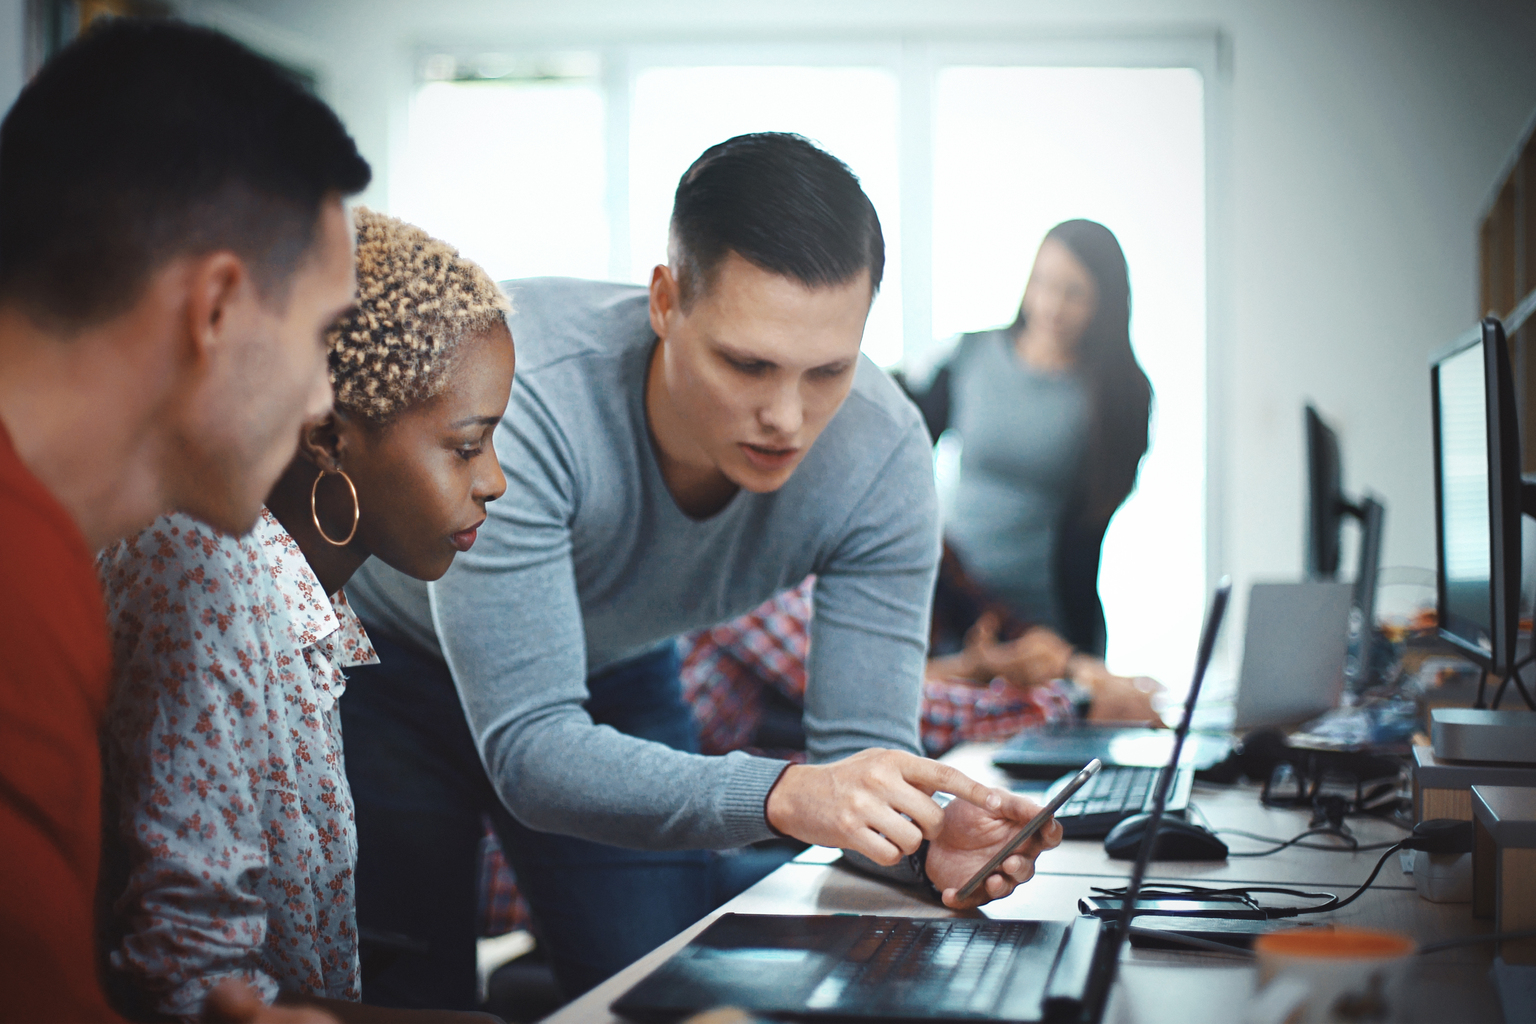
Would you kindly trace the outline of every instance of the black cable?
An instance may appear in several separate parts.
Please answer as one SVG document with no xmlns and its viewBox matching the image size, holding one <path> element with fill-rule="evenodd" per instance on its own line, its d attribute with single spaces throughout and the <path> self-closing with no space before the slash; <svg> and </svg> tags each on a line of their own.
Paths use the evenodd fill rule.
<svg viewBox="0 0 1536 1024">
<path fill-rule="evenodd" d="M 1275 844 L 1274 849 L 1255 852 L 1229 852 L 1229 857 L 1252 857 L 1267 856 L 1292 846 L 1324 852 L 1342 852 L 1355 853 L 1382 850 L 1400 844 L 1391 842 L 1385 842 L 1361 845 L 1352 834 L 1342 832 L 1329 826 L 1304 831 L 1288 841 L 1235 829 L 1211 830 L 1219 835 L 1234 835 L 1260 842 Z M 1350 845 L 1345 846 L 1308 843 L 1300 841 L 1315 835 L 1328 835 L 1346 840 Z"/>
<path fill-rule="evenodd" d="M 1293 846 L 1304 849 L 1344 852 L 1356 852 L 1359 844 L 1354 838 L 1331 826 L 1309 829 L 1288 840 L 1281 840 L 1232 829 L 1216 830 L 1216 834 L 1237 835 L 1254 840 L 1275 844 L 1269 849 L 1257 851 L 1229 852 L 1228 857 L 1260 857 L 1272 855 Z M 1333 836 L 1349 842 L 1349 846 L 1330 846 L 1302 843 L 1305 838 L 1322 835 Z"/>
<path fill-rule="evenodd" d="M 1342 899 L 1331 893 L 1314 893 L 1277 887 L 1254 886 L 1219 889 L 1175 883 L 1162 883 L 1138 892 L 1137 902 L 1143 899 L 1205 897 L 1227 898 L 1263 912 L 1268 920 L 1274 920 L 1339 910 L 1354 902 L 1369 889 L 1392 854 L 1416 842 L 1425 843 L 1425 838 L 1411 837 L 1388 847 L 1364 882 L 1352 893 Z M 1140 929 L 1133 926 L 1130 934 L 1210 952 L 1217 952 L 1242 957 L 1252 957 L 1252 953 L 1219 943 L 1155 929 Z M 1536 938 L 1536 929 L 1521 930 L 1457 938 L 1424 945 L 1417 950 L 1418 955 L 1426 955 L 1464 946 Z M 1319 906 L 1274 908 L 1259 906 L 1253 897 L 1257 892 L 1327 900 Z M 1124 902 L 1125 890 L 1093 887 L 1093 891 L 1110 898 L 1120 896 Z"/>
<path fill-rule="evenodd" d="M 1263 836 L 1236 829 L 1217 829 L 1213 823 L 1196 803 L 1190 802 L 1187 806 L 1189 811 L 1199 818 L 1200 823 L 1213 834 L 1225 834 L 1236 835 L 1262 842 L 1277 844 L 1275 852 L 1297 842 L 1313 832 L 1313 829 L 1288 841 L 1277 838 Z M 1265 854 L 1242 853 L 1244 854 L 1229 854 L 1229 856 L 1261 856 Z M 1303 848 L 1334 849 L 1334 847 L 1314 847 L 1309 844 L 1301 844 Z M 1331 832 L 1329 834 L 1337 834 L 1347 838 L 1343 833 Z"/>
<path fill-rule="evenodd" d="M 1325 903 L 1310 907 L 1253 907 L 1263 911 L 1267 919 L 1280 919 L 1333 911 L 1346 907 L 1360 897 L 1374 882 L 1390 856 L 1405 846 L 1407 839 L 1388 848 L 1366 879 L 1353 893 L 1341 899 L 1333 893 L 1316 893 L 1276 887 L 1250 886 L 1219 889 L 1171 883 L 1160 883 L 1140 893 L 1138 899 L 1196 897 L 1236 897 L 1241 900 L 1251 900 L 1252 894 L 1263 893 L 1286 895 L 1312 899 L 1326 899 Z M 1124 891 L 1094 887 L 1093 891 L 1108 897 L 1124 896 Z"/>
<path fill-rule="evenodd" d="M 1320 908 L 1301 908 L 1296 910 L 1294 914 L 1304 914 L 1341 909 L 1358 899 L 1373 883 L 1390 856 L 1399 850 L 1406 844 L 1407 840 L 1391 845 L 1378 861 L 1364 883 L 1351 894 L 1333 905 Z"/>
<path fill-rule="evenodd" d="M 1137 902 L 1152 899 L 1180 899 L 1201 898 L 1213 900 L 1225 899 L 1241 904 L 1251 911 L 1262 912 L 1267 919 L 1289 918 L 1302 913 L 1317 913 L 1334 909 L 1340 905 L 1339 897 L 1330 892 L 1314 892 L 1281 887 L 1259 886 L 1241 886 L 1222 889 L 1176 883 L 1158 883 L 1139 892 Z M 1255 893 L 1283 895 L 1325 901 L 1314 907 L 1263 907 L 1252 898 Z M 1125 887 L 1107 888 L 1094 886 L 1091 890 L 1103 897 L 1125 901 Z M 1192 915 L 1158 914 L 1156 916 L 1192 917 Z M 1139 914 L 1154 913 L 1146 910 L 1137 910 Z"/>
<path fill-rule="evenodd" d="M 1279 838 L 1262 836 L 1235 829 L 1217 829 L 1196 803 L 1190 802 L 1187 806 L 1188 810 L 1198 817 L 1201 824 L 1211 832 L 1238 835 L 1258 841 L 1279 844 L 1288 842 Z M 1396 813 L 1380 813 L 1374 810 L 1357 810 L 1348 813 L 1347 817 L 1356 817 L 1385 822 L 1406 832 L 1412 832 L 1415 824 L 1399 820 Z M 1323 846 L 1301 843 L 1301 848 L 1347 852 L 1367 852 L 1378 849 L 1384 849 L 1391 844 L 1383 842 L 1349 847 Z M 1354 838 L 1351 832 L 1337 833 L 1342 838 Z"/>
</svg>

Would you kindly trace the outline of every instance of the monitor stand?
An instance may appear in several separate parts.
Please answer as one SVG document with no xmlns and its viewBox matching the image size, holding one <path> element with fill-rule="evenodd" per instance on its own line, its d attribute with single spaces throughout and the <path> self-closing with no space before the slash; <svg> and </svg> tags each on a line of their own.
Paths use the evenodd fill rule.
<svg viewBox="0 0 1536 1024">
<path fill-rule="evenodd" d="M 1518 642 L 1519 601 L 1523 588 L 1523 553 L 1520 548 L 1522 530 L 1516 529 L 1513 539 L 1515 547 L 1512 557 L 1506 547 L 1501 551 L 1500 539 L 1495 536 L 1493 546 L 1495 561 L 1492 583 L 1493 597 L 1493 622 L 1505 624 L 1516 633 L 1512 643 L 1494 645 L 1504 652 L 1483 663 L 1485 669 L 1472 710 L 1482 713 L 1489 707 L 1485 700 L 1486 684 L 1491 676 L 1497 681 L 1491 712 L 1497 712 L 1506 688 L 1512 683 L 1524 702 L 1532 711 L 1536 711 L 1536 701 L 1526 689 L 1518 672 L 1524 664 L 1536 659 L 1530 656 L 1522 660 L 1517 656 Z M 1522 526 L 1525 517 L 1536 518 L 1536 474 L 1525 474 L 1520 478 L 1519 493 Z M 1453 724 L 1455 728 L 1465 731 L 1483 726 L 1497 728 L 1508 723 L 1501 718 L 1473 716 Z M 1504 566 L 1503 573 L 1515 573 L 1515 593 L 1512 598 L 1500 577 L 1500 565 Z M 1510 600 L 1515 600 L 1516 607 L 1509 607 Z M 1509 662 L 1500 664 L 1506 657 Z"/>
<path fill-rule="evenodd" d="M 1368 495 L 1357 505 L 1349 505 L 1346 510 L 1357 518 L 1361 525 L 1360 547 L 1348 628 L 1348 644 L 1345 666 L 1346 691 L 1356 694 L 1378 683 L 1378 667 L 1375 662 L 1375 618 L 1377 579 L 1380 566 L 1385 510 L 1383 504 Z"/>
</svg>

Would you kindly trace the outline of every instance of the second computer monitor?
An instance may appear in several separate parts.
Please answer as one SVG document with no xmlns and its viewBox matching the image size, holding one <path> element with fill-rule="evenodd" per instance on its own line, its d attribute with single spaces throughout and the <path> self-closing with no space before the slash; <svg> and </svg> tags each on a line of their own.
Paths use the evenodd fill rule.
<svg viewBox="0 0 1536 1024">
<path fill-rule="evenodd" d="M 1362 529 L 1349 624 L 1349 650 L 1345 665 L 1346 684 L 1354 691 L 1374 682 L 1372 631 L 1384 520 L 1384 505 L 1369 495 L 1356 502 L 1350 500 L 1342 489 L 1342 468 L 1338 437 L 1310 404 L 1304 408 L 1308 464 L 1307 575 L 1312 580 L 1333 580 L 1337 574 L 1343 522 L 1347 517 L 1359 520 Z"/>
</svg>

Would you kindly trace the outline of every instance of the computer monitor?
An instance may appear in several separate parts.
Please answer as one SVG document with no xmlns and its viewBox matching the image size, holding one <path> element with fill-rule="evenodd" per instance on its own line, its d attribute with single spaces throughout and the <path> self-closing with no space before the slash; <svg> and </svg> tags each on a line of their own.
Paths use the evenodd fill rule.
<svg viewBox="0 0 1536 1024">
<path fill-rule="evenodd" d="M 1351 501 L 1343 492 L 1341 459 L 1337 435 L 1323 420 L 1314 406 L 1307 404 L 1304 413 L 1308 463 L 1307 574 L 1313 580 L 1333 580 L 1338 572 L 1343 521 L 1348 516 L 1360 521 L 1362 531 L 1349 620 L 1349 643 L 1345 666 L 1345 681 L 1350 690 L 1358 690 L 1375 682 L 1372 635 L 1385 510 L 1381 502 L 1368 494 L 1358 502 Z"/>
<path fill-rule="evenodd" d="M 1536 514 L 1536 486 L 1522 480 L 1514 386 L 1504 328 L 1498 319 L 1490 317 L 1433 357 L 1431 367 L 1434 443 L 1434 485 L 1437 533 L 1437 611 L 1439 634 L 1500 680 L 1494 706 L 1510 681 L 1531 702 L 1516 673 L 1521 566 L 1521 514 Z M 1475 706 L 1484 708 L 1485 687 L 1480 685 Z"/>
</svg>

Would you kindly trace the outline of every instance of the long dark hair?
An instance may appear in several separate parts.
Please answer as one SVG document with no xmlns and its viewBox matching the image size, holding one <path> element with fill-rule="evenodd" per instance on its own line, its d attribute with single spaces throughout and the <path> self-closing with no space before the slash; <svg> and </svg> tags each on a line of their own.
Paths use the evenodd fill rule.
<svg viewBox="0 0 1536 1024">
<path fill-rule="evenodd" d="M 1126 259 L 1114 234 L 1100 223 L 1077 218 L 1055 225 L 1045 237 L 1063 244 L 1089 272 L 1097 287 L 1097 308 L 1075 349 L 1076 366 L 1087 390 L 1089 402 L 1089 431 L 1084 465 L 1077 481 L 1079 508 L 1091 525 L 1102 529 L 1135 487 L 1140 462 L 1149 447 L 1149 419 L 1153 395 L 1151 384 L 1136 358 L 1129 339 L 1130 292 Z M 1016 338 L 1024 326 L 1025 315 L 1022 304 L 1009 333 Z"/>
</svg>

